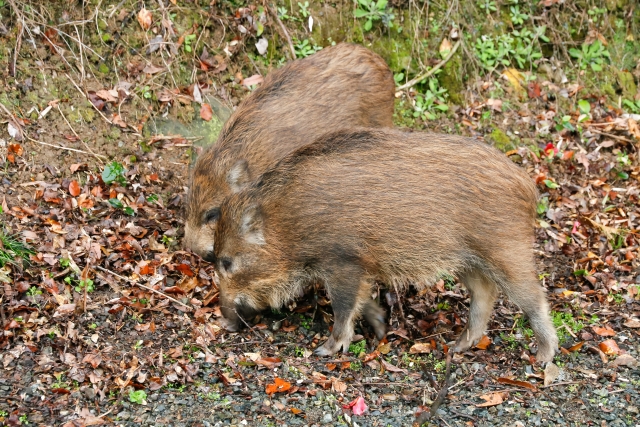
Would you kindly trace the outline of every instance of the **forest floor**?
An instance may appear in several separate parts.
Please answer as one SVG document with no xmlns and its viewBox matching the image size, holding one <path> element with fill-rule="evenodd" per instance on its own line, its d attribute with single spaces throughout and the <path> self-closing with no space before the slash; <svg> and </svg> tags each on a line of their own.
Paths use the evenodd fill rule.
<svg viewBox="0 0 640 427">
<path fill-rule="evenodd" d="M 460 47 L 438 74 L 397 93 L 396 126 L 477 137 L 501 149 L 531 175 L 540 190 L 535 248 L 539 278 L 546 288 L 562 349 L 546 368 L 535 362 L 536 340 L 520 310 L 504 298 L 497 302 L 487 335 L 476 348 L 453 357 L 450 387 L 443 403 L 426 423 L 445 426 L 562 425 L 640 426 L 640 127 L 640 47 L 640 12 L 634 1 L 576 2 L 549 0 L 527 6 L 516 1 L 440 2 L 376 2 L 367 0 L 306 4 L 226 1 L 0 1 L 0 326 L 0 425 L 245 426 L 397 426 L 421 423 L 445 381 L 446 345 L 456 339 L 468 317 L 468 293 L 455 277 L 445 276 L 428 291 L 399 294 L 379 289 L 389 320 L 389 335 L 379 343 L 365 324 L 358 323 L 350 353 L 330 359 L 313 356 L 311 351 L 327 338 L 332 312 L 322 289 L 311 287 L 306 295 L 280 312 L 263 313 L 248 330 L 233 334 L 221 329 L 214 267 L 181 248 L 189 167 L 202 148 L 214 142 L 224 120 L 269 70 L 337 41 L 357 41 L 381 54 L 391 66 L 399 86 L 439 63 L 461 39 Z"/>
</svg>

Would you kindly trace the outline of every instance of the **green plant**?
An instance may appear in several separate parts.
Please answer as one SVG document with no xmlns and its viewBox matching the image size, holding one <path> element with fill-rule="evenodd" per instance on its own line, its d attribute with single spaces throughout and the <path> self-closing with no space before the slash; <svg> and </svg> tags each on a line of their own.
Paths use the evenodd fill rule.
<svg viewBox="0 0 640 427">
<path fill-rule="evenodd" d="M 552 318 L 552 322 L 556 328 L 557 335 L 559 340 L 561 344 L 567 341 L 571 335 L 567 329 L 568 327 L 574 334 L 580 331 L 584 328 L 584 324 L 580 321 L 575 319 L 572 313 L 568 312 L 563 312 L 551 311 Z"/>
<path fill-rule="evenodd" d="M 569 49 L 569 54 L 574 58 L 578 60 L 579 69 L 586 70 L 589 65 L 593 71 L 602 71 L 605 59 L 610 58 L 610 54 L 608 51 L 597 38 L 592 44 L 583 43 L 581 50 L 574 48 Z"/>
<path fill-rule="evenodd" d="M 307 1 L 306 0 L 304 4 L 303 4 L 300 2 L 297 3 L 300 9 L 300 13 L 303 17 L 304 18 L 308 18 L 310 14 L 309 9 L 308 11 L 309 6 L 309 2 Z"/>
<path fill-rule="evenodd" d="M 24 414 L 19 417 L 19 421 L 21 425 L 24 424 L 28 424 L 28 418 L 26 414 Z"/>
<path fill-rule="evenodd" d="M 127 214 L 131 216 L 135 215 L 135 211 L 129 206 L 124 207 L 124 205 L 120 200 L 116 198 L 113 198 L 108 200 L 109 204 L 114 208 L 117 209 L 121 209 Z"/>
<path fill-rule="evenodd" d="M 322 47 L 317 46 L 310 43 L 308 39 L 305 39 L 300 42 L 296 42 L 294 46 L 295 53 L 297 58 L 303 58 L 309 56 L 318 51 L 322 49 Z"/>
<path fill-rule="evenodd" d="M 66 258 L 61 258 L 59 261 L 59 263 L 62 268 L 66 268 L 70 266 L 70 260 Z"/>
<path fill-rule="evenodd" d="M 576 129 L 571 122 L 571 116 L 567 115 L 561 116 L 563 117 L 556 116 L 556 123 L 557 121 L 556 127 L 555 125 L 557 131 L 561 131 L 566 130 L 571 131 L 575 131 Z"/>
<path fill-rule="evenodd" d="M 277 7 L 277 13 L 279 18 L 284 21 L 289 20 L 297 20 L 297 18 L 293 17 L 288 15 L 289 10 L 285 7 Z"/>
<path fill-rule="evenodd" d="M 93 280 L 87 278 L 79 281 L 77 286 L 74 288 L 76 292 L 80 293 L 85 291 L 85 290 L 89 293 L 93 292 L 94 290 L 94 284 Z"/>
<path fill-rule="evenodd" d="M 195 40 L 197 35 L 193 34 L 189 34 L 184 37 L 184 49 L 187 53 L 191 53 L 192 51 L 192 44 Z"/>
<path fill-rule="evenodd" d="M 155 194 L 150 194 L 152 195 L 147 196 L 146 200 L 150 203 L 155 203 L 159 201 L 161 197 Z"/>
<path fill-rule="evenodd" d="M 525 21 L 529 19 L 529 15 L 524 13 L 520 12 L 519 6 L 515 5 L 517 6 L 511 6 L 510 8 L 510 12 L 511 22 L 515 25 L 522 25 Z"/>
<path fill-rule="evenodd" d="M 436 311 L 443 310 L 448 310 L 451 308 L 449 302 L 445 300 L 446 301 L 444 301 L 437 303 L 436 310 Z"/>
<path fill-rule="evenodd" d="M 630 112 L 634 114 L 640 114 L 640 99 L 634 100 L 636 101 L 624 99 L 622 103 L 626 109 Z"/>
<path fill-rule="evenodd" d="M 51 388 L 54 389 L 70 389 L 70 384 L 66 381 L 64 381 L 64 373 L 54 373 L 54 377 L 56 378 L 56 381 L 52 383 Z"/>
<path fill-rule="evenodd" d="M 144 404 L 147 396 L 146 392 L 143 390 L 139 390 L 135 391 L 131 390 L 129 394 L 129 401 L 133 403 L 140 404 Z"/>
<path fill-rule="evenodd" d="M 491 12 L 496 12 L 497 10 L 496 2 L 492 0 L 478 0 L 476 3 L 479 7 L 485 11 L 488 16 Z"/>
<path fill-rule="evenodd" d="M 124 167 L 120 162 L 114 161 L 106 165 L 102 173 L 102 179 L 105 184 L 109 185 L 114 182 L 124 186 L 128 183 L 124 175 L 125 171 Z"/>
<path fill-rule="evenodd" d="M 500 336 L 502 340 L 505 344 L 504 343 L 505 348 L 509 349 L 510 350 L 515 350 L 517 349 L 519 345 L 518 341 L 514 335 L 504 333 L 500 333 Z"/>
<path fill-rule="evenodd" d="M 296 357 L 304 357 L 305 355 L 305 349 L 303 348 L 297 347 L 294 349 L 294 353 Z"/>
<path fill-rule="evenodd" d="M 27 292 L 27 296 L 34 297 L 37 295 L 41 295 L 42 294 L 42 290 L 35 286 L 31 286 Z"/>
<path fill-rule="evenodd" d="M 380 20 L 388 28 L 392 28 L 393 26 L 392 22 L 395 16 L 391 11 L 387 11 L 387 0 L 357 0 L 357 7 L 353 14 L 357 18 L 365 18 L 366 21 L 363 27 L 365 31 L 370 31 L 373 26 L 373 22 Z"/>
<path fill-rule="evenodd" d="M 446 89 L 439 86 L 438 80 L 435 78 L 430 78 L 428 82 L 428 88 L 423 95 L 421 94 L 416 95 L 414 107 L 414 117 L 421 117 L 424 121 L 425 119 L 434 120 L 438 112 L 443 112 L 447 111 L 449 107 L 446 103 L 448 95 Z"/>
<path fill-rule="evenodd" d="M 603 19 L 605 14 L 606 14 L 607 10 L 604 6 L 603 8 L 594 7 L 594 8 L 587 11 L 588 15 L 592 21 L 593 23 L 597 25 L 599 21 Z"/>
<path fill-rule="evenodd" d="M 349 347 L 349 352 L 357 356 L 361 356 L 359 355 L 366 352 L 366 340 L 362 339 L 364 340 L 358 341 L 360 342 L 351 343 Z"/>
<path fill-rule="evenodd" d="M 17 235 L 10 235 L 3 231 L 0 231 L 0 268 L 1 268 L 8 264 L 13 265 L 17 265 L 18 260 L 28 260 L 28 255 L 36 253 L 29 245 L 18 240 Z"/>
<path fill-rule="evenodd" d="M 4 417 L 3 418 L 8 416 L 8 412 L 4 411 L 5 410 L 0 410 L 0 417 Z"/>
<path fill-rule="evenodd" d="M 538 201 L 536 210 L 537 210 L 538 215 L 542 215 L 546 213 L 548 211 L 549 207 L 549 200 L 548 196 L 544 196 Z"/>
<path fill-rule="evenodd" d="M 303 316 L 305 315 L 300 315 L 300 326 L 307 330 L 311 329 L 313 323 L 313 319 Z"/>
</svg>

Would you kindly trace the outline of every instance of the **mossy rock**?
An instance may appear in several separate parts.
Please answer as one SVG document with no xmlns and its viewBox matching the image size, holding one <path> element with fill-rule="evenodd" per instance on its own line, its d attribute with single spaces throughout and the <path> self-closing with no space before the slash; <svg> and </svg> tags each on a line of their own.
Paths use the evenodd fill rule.
<svg viewBox="0 0 640 427">
<path fill-rule="evenodd" d="M 622 97 L 626 99 L 633 99 L 637 92 L 637 85 L 635 84 L 634 77 L 630 72 L 626 71 L 617 71 L 617 82 L 622 92 Z"/>
<path fill-rule="evenodd" d="M 460 105 L 464 105 L 464 99 L 463 95 L 464 89 L 462 66 L 461 58 L 461 54 L 456 53 L 443 67 L 443 71 L 437 76 L 441 86 L 447 89 L 450 101 L 455 104 Z"/>
<path fill-rule="evenodd" d="M 514 148 L 516 146 L 512 142 L 511 138 L 503 131 L 496 127 L 494 127 L 493 131 L 488 135 L 488 139 L 491 141 L 493 146 L 500 150 L 504 152 Z"/>
</svg>

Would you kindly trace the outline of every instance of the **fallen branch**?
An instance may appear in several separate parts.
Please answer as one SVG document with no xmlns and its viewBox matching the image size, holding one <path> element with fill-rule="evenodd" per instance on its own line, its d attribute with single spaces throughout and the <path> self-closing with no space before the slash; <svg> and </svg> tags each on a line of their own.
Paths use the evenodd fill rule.
<svg viewBox="0 0 640 427">
<path fill-rule="evenodd" d="M 128 282 L 133 285 L 137 286 L 150 291 L 164 297 L 165 298 L 186 308 L 190 311 L 192 311 L 192 307 L 188 305 L 183 303 L 176 299 L 164 293 L 145 285 L 143 285 L 134 280 L 117 274 L 111 271 L 100 266 L 96 266 L 96 268 Z"/>
<path fill-rule="evenodd" d="M 445 380 L 444 384 L 442 388 L 438 394 L 435 400 L 432 404 L 428 412 L 423 412 L 418 416 L 413 424 L 415 426 L 421 426 L 429 420 L 435 416 L 438 409 L 443 402 L 447 395 L 451 386 L 451 378 L 450 374 L 451 370 L 451 364 L 453 353 L 454 353 L 451 348 L 447 353 L 446 361 Z"/>
<path fill-rule="evenodd" d="M 596 133 L 600 135 L 615 139 L 621 141 L 632 144 L 632 146 L 635 142 L 626 138 L 619 136 L 599 131 L 599 130 L 589 128 L 589 131 Z"/>
<path fill-rule="evenodd" d="M 278 16 L 276 11 L 275 11 L 271 5 L 268 5 L 267 8 L 279 25 L 288 43 L 288 45 L 292 55 L 292 59 L 296 60 L 296 55 L 294 47 L 291 39 L 286 28 L 283 23 Z"/>
<path fill-rule="evenodd" d="M 397 91 L 401 91 L 407 89 L 411 87 L 432 75 L 446 64 L 452 57 L 460 46 L 462 38 L 460 38 L 454 45 L 451 50 L 445 58 L 434 67 L 425 73 L 396 88 Z"/>
</svg>

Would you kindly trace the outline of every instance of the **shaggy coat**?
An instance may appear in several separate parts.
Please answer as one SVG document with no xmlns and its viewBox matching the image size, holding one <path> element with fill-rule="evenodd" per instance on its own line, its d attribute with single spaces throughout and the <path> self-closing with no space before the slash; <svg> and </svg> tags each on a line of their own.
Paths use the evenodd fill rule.
<svg viewBox="0 0 640 427">
<path fill-rule="evenodd" d="M 371 298 L 372 286 L 375 281 L 398 286 L 412 284 L 421 287 L 431 284 L 444 271 L 458 276 L 471 293 L 470 318 L 456 345 L 458 351 L 469 348 L 481 338 L 486 328 L 498 291 L 502 291 L 525 312 L 537 337 L 539 361 L 551 361 L 557 346 L 557 336 L 549 316 L 545 292 L 536 277 L 532 247 L 537 195 L 535 185 L 527 174 L 499 151 L 479 141 L 462 137 L 379 129 L 356 129 L 330 133 L 284 158 L 248 188 L 231 196 L 222 204 L 216 231 L 215 261 L 220 275 L 221 308 L 228 329 L 235 330 L 240 326 L 240 318 L 269 307 L 277 308 L 297 295 L 309 280 L 322 280 L 331 299 L 335 321 L 331 337 L 316 352 L 324 356 L 349 348 L 356 316 L 362 313 L 381 338 L 385 332 L 383 312 Z"/>
<path fill-rule="evenodd" d="M 214 227 L 222 200 L 258 177 L 270 166 L 291 152 L 328 131 L 357 126 L 376 127 L 391 127 L 393 123 L 394 95 L 395 86 L 392 73 L 382 58 L 364 47 L 353 44 L 340 44 L 324 49 L 304 59 L 294 61 L 267 75 L 263 84 L 244 100 L 226 123 L 216 143 L 210 147 L 198 158 L 193 171 L 186 210 L 185 247 L 207 259 L 211 259 L 214 243 Z"/>
</svg>

